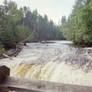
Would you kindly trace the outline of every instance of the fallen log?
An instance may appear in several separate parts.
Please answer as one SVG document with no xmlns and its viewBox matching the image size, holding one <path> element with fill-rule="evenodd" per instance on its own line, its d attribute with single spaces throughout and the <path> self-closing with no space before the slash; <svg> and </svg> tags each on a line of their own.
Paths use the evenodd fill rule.
<svg viewBox="0 0 92 92">
<path fill-rule="evenodd" d="M 0 82 L 0 92 L 16 91 L 21 92 L 92 92 L 92 87 L 79 85 L 66 84 L 58 83 L 51 82 L 45 81 L 39 81 L 37 80 L 35 81 L 27 79 L 21 79 L 10 77 L 6 77 L 8 76 L 10 72 L 9 68 L 5 67 L 6 66 L 1 66 L 0 69 L 0 80 L 3 82 Z"/>
<path fill-rule="evenodd" d="M 3 80 L 5 81 L 1 84 L 0 85 L 1 89 L 3 86 L 3 89 L 8 89 L 8 91 L 12 91 L 25 92 L 92 92 L 92 87 L 85 86 L 79 85 L 66 84 L 58 83 L 51 82 L 45 81 L 37 81 L 39 80 L 34 81 L 29 79 L 20 79 L 11 77 L 9 77 L 7 78 L 5 79 L 7 80 Z"/>
</svg>

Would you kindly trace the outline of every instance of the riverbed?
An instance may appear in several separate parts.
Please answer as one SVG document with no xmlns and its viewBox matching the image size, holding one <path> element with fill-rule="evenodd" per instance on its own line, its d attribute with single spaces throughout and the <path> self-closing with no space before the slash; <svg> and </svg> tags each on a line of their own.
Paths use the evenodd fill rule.
<svg viewBox="0 0 92 92">
<path fill-rule="evenodd" d="M 88 47 L 82 48 L 73 46 L 73 43 L 69 41 L 51 41 L 47 43 L 27 43 L 27 46 L 24 46 L 22 51 L 21 51 L 17 57 L 13 57 L 5 59 L 0 60 L 0 65 L 6 65 L 11 68 L 11 72 L 10 76 L 21 78 L 25 78 L 35 80 L 42 80 L 55 82 L 62 83 L 68 83 L 72 84 L 85 85 L 92 86 L 92 79 L 91 81 L 92 75 L 92 57 L 91 59 L 92 53 L 92 48 L 86 48 Z"/>
</svg>

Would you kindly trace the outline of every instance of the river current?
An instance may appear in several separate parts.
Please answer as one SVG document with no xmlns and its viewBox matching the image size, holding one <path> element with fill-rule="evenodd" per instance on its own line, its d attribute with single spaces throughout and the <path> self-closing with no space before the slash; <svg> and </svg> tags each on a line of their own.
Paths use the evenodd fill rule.
<svg viewBox="0 0 92 92">
<path fill-rule="evenodd" d="M 92 48 L 82 48 L 74 47 L 72 43 L 73 42 L 67 41 L 50 41 L 52 42 L 44 43 L 28 43 L 27 46 L 23 47 L 23 49 L 19 54 L 17 57 L 7 58 L 9 59 L 4 59 L 0 60 L 0 65 L 5 65 L 9 67 L 10 67 L 11 71 L 10 76 L 21 78 L 25 78 L 35 80 L 40 80 L 56 82 L 61 83 L 75 84 L 82 85 L 92 86 L 92 79 L 91 81 L 92 75 L 92 57 L 91 59 L 92 53 Z"/>
</svg>

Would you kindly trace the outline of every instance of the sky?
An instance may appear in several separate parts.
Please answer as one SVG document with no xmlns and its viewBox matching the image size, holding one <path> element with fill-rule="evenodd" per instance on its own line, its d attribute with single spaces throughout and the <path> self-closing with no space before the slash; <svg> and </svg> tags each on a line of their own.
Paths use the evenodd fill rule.
<svg viewBox="0 0 92 92">
<path fill-rule="evenodd" d="M 57 25 L 59 23 L 63 15 L 64 16 L 68 17 L 70 15 L 68 14 L 72 14 L 71 13 L 75 0 L 12 0 L 16 2 L 19 7 L 27 6 L 30 7 L 31 10 L 33 10 L 37 9 L 39 13 L 40 13 L 43 17 L 45 13 L 49 18 L 50 19 L 52 19 Z M 5 0 L 0 0 L 0 4 L 1 3 Z M 7 0 L 9 1 L 11 0 Z"/>
</svg>

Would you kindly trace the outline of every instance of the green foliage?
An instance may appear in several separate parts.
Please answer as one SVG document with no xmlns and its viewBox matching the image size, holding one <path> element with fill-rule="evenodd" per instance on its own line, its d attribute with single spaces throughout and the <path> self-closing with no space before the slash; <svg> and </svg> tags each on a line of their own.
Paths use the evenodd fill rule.
<svg viewBox="0 0 92 92">
<path fill-rule="evenodd" d="M 17 34 L 18 32 L 17 37 L 18 35 L 17 41 L 19 42 L 25 40 L 29 35 L 30 33 L 31 35 L 30 31 L 31 30 L 27 27 L 23 25 L 18 25 L 17 28 L 18 31 Z"/>
<path fill-rule="evenodd" d="M 66 16 L 62 16 L 61 22 L 62 26 L 66 21 Z"/>
<path fill-rule="evenodd" d="M 31 33 L 29 37 L 28 36 L 28 41 L 31 41 L 29 42 L 34 41 L 38 41 L 47 40 L 51 40 L 64 39 L 64 38 L 61 31 L 60 30 L 53 22 L 51 19 L 49 22 L 48 17 L 46 14 L 43 18 L 40 14 L 39 16 L 39 13 L 36 11 L 38 10 L 36 10 L 32 12 L 31 12 L 29 8 L 25 7 L 22 9 L 24 13 L 23 12 L 24 16 L 24 17 L 22 21 L 23 21 L 24 25 L 28 27 L 31 31 Z"/>
<path fill-rule="evenodd" d="M 84 45 L 92 45 L 92 2 L 88 3 L 83 3 L 83 0 L 77 0 L 76 4 L 75 5 L 72 13 L 68 19 L 65 23 L 65 24 L 61 26 L 61 29 L 65 37 L 69 40 L 75 41 L 74 42 L 75 44 Z"/>
<path fill-rule="evenodd" d="M 3 45 L 0 43 L 0 55 L 1 57 L 3 53 L 7 54 L 6 50 L 5 50 Z"/>
<path fill-rule="evenodd" d="M 5 0 L 3 5 L 0 5 L 0 41 L 4 46 L 5 47 L 7 48 L 16 47 L 16 44 L 22 41 L 22 42 L 24 41 L 29 42 L 36 41 L 49 40 L 64 39 L 64 38 L 61 31 L 60 30 L 53 22 L 52 20 L 50 21 L 49 22 L 48 17 L 46 14 L 43 18 L 37 11 L 38 10 L 34 10 L 33 12 L 28 8 L 26 7 L 18 9 L 17 6 L 17 4 L 13 1 L 7 2 L 9 1 Z"/>
<path fill-rule="evenodd" d="M 0 6 L 0 16 L 1 14 L 0 19 L 0 42 L 3 42 L 1 43 L 5 46 L 4 47 L 8 48 L 15 47 L 18 42 L 20 42 L 20 41 L 25 39 L 28 35 L 27 36 L 28 32 L 28 28 L 25 27 L 24 29 L 21 23 L 20 25 L 19 23 L 23 18 L 23 13 L 21 9 L 17 9 L 17 7 L 16 3 L 12 1 L 8 3 L 7 0 L 6 0 L 4 4 L 5 5 Z M 22 30 L 23 29 L 25 30 Z"/>
</svg>

